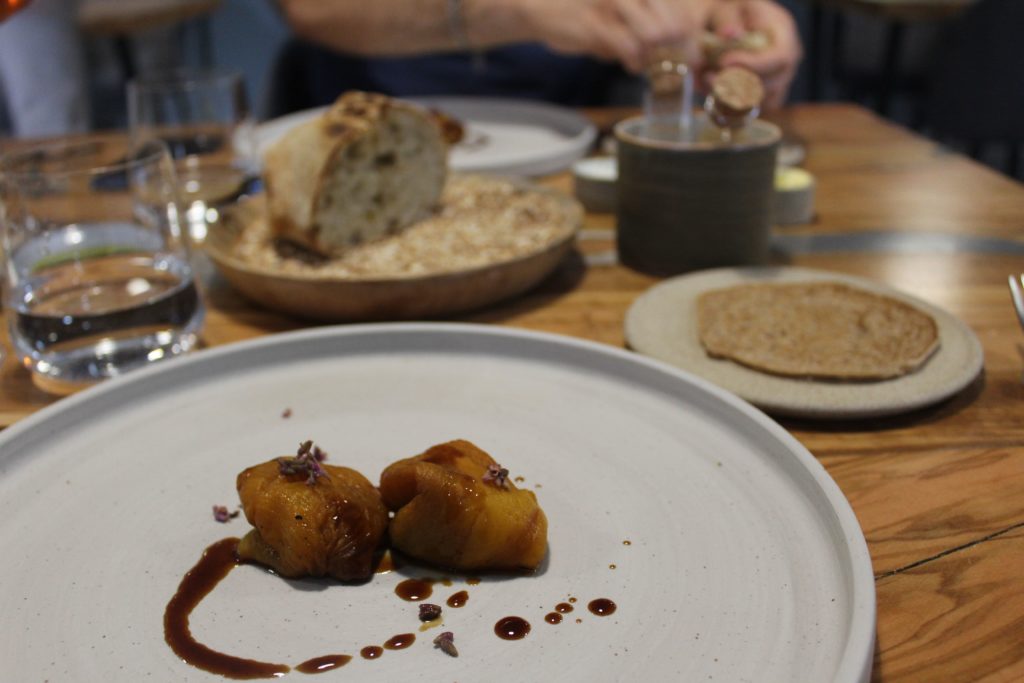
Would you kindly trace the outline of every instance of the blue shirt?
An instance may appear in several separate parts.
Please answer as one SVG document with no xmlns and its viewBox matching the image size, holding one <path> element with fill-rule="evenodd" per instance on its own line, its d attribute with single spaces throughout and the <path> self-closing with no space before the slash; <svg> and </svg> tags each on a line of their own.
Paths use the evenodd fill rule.
<svg viewBox="0 0 1024 683">
<path fill-rule="evenodd" d="M 574 57 L 555 54 L 539 44 L 518 44 L 487 50 L 475 56 L 464 51 L 398 58 L 366 58 L 340 54 L 316 46 L 295 43 L 296 54 L 304 70 L 306 106 L 327 105 L 344 91 L 354 89 L 379 92 L 395 96 L 449 95 L 510 97 L 539 100 L 570 106 L 593 106 L 607 103 L 610 87 L 623 73 L 618 66 L 583 57 Z"/>
</svg>

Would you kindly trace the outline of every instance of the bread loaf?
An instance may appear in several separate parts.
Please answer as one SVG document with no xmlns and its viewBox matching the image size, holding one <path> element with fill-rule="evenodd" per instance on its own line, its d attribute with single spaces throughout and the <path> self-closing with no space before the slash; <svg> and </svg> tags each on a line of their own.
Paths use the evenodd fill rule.
<svg viewBox="0 0 1024 683">
<path fill-rule="evenodd" d="M 275 235 L 292 240 L 326 256 L 335 256 L 351 246 L 392 234 L 429 215 L 439 200 L 447 176 L 447 149 L 437 120 L 420 107 L 377 94 L 354 91 L 345 93 L 321 116 L 291 129 L 266 151 L 264 173 L 270 221 Z"/>
</svg>

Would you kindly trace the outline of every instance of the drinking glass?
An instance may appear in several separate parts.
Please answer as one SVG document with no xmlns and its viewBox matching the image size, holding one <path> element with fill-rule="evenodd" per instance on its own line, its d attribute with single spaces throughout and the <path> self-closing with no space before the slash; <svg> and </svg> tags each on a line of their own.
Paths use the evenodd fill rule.
<svg viewBox="0 0 1024 683">
<path fill-rule="evenodd" d="M 55 143 L 12 154 L 0 159 L 0 214 L 7 279 L 5 297 L 11 342 L 16 354 L 41 388 L 57 393 L 67 393 L 104 378 L 119 375 L 137 367 L 182 354 L 196 346 L 205 311 L 195 282 L 181 222 L 173 163 L 165 146 L 154 141 L 135 146 L 99 141 L 79 143 Z"/>
<path fill-rule="evenodd" d="M 231 71 L 184 69 L 144 76 L 130 82 L 127 87 L 129 126 L 133 140 L 137 142 L 155 138 L 164 141 L 175 161 L 189 234 L 194 242 L 201 243 L 211 225 L 219 220 L 221 211 L 252 189 L 256 176 L 255 133 L 244 82 L 240 74 Z"/>
</svg>

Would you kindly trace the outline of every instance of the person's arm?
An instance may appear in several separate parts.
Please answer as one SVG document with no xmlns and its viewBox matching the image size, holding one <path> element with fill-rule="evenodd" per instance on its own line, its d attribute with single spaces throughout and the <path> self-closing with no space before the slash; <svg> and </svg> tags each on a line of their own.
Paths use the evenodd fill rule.
<svg viewBox="0 0 1024 683">
<path fill-rule="evenodd" d="M 368 56 L 395 56 L 471 48 L 479 49 L 516 42 L 541 41 L 556 51 L 619 61 L 630 71 L 641 72 L 646 56 L 653 46 L 674 42 L 694 35 L 702 22 L 701 10 L 708 0 L 279 0 L 288 22 L 299 36 L 340 51 Z"/>
<path fill-rule="evenodd" d="M 762 78 L 766 93 L 764 103 L 765 108 L 772 109 L 782 106 L 802 56 L 802 50 L 798 32 L 793 18 L 786 9 L 773 0 L 718 0 L 712 10 L 709 23 L 710 29 L 723 38 L 730 38 L 750 32 L 762 32 L 768 36 L 768 46 L 758 51 L 733 50 L 725 53 L 719 61 L 718 66 L 743 66 L 755 72 Z"/>
</svg>

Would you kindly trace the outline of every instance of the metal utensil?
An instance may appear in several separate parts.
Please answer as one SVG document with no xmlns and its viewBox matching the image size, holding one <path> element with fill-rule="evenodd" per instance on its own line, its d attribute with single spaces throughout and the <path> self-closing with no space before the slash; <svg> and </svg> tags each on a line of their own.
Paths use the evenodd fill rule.
<svg viewBox="0 0 1024 683">
<path fill-rule="evenodd" d="M 1022 328 L 1024 328 L 1024 275 L 1020 274 L 1016 275 L 1010 275 L 1008 278 L 1009 287 L 1015 311 Z"/>
</svg>

